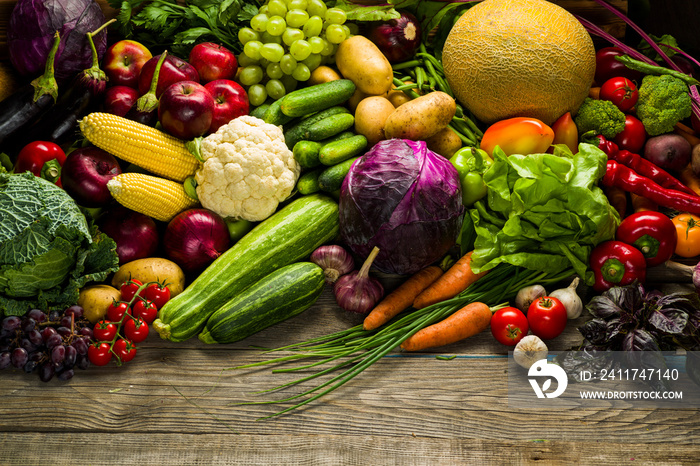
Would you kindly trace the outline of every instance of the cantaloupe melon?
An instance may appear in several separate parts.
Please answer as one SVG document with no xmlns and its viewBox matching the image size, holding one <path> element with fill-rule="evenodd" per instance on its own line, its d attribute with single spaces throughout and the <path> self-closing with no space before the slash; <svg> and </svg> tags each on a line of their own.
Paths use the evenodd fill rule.
<svg viewBox="0 0 700 466">
<path fill-rule="evenodd" d="M 544 0 L 484 0 L 466 11 L 451 29 L 444 46 L 442 59 L 446 77 L 458 101 L 472 112 L 475 117 L 487 124 L 510 117 L 524 116 L 537 118 L 550 125 L 560 116 L 569 111 L 574 114 L 588 93 L 595 71 L 595 49 L 590 35 L 575 17 L 560 6 Z"/>
</svg>

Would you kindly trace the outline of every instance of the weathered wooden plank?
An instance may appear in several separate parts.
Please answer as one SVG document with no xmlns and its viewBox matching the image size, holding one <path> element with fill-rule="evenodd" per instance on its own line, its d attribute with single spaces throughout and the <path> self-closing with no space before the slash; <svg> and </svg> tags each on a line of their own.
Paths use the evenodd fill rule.
<svg viewBox="0 0 700 466">
<path fill-rule="evenodd" d="M 304 466 L 321 465 L 391 465 L 414 466 L 418 465 L 447 466 L 474 464 L 556 464 L 615 465 L 624 463 L 678 465 L 697 464 L 697 446 L 686 442 L 662 448 L 644 443 L 604 443 L 592 438 L 586 442 L 485 440 L 469 438 L 429 438 L 398 431 L 395 437 L 380 437 L 369 435 L 303 435 L 167 434 L 155 433 L 151 435 L 90 433 L 70 434 L 57 432 L 47 435 L 32 433 L 0 433 L 0 438 L 3 448 L 0 452 L 0 463 L 9 465 L 64 464 L 110 464 L 231 465 L 266 465 Z M 66 448 L 72 444 L 80 447 Z"/>
</svg>

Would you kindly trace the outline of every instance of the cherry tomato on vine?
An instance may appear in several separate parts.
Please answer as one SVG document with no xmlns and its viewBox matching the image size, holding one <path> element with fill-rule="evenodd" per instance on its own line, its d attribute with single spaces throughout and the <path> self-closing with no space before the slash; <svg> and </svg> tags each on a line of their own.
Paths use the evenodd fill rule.
<svg viewBox="0 0 700 466">
<path fill-rule="evenodd" d="M 170 291 L 168 287 L 157 283 L 151 283 L 143 292 L 143 297 L 148 300 L 155 304 L 156 308 L 159 309 L 170 299 Z"/>
<path fill-rule="evenodd" d="M 545 296 L 538 298 L 531 303 L 527 312 L 527 319 L 532 333 L 543 339 L 553 339 L 563 332 L 567 323 L 567 315 L 566 308 L 560 300 L 554 297 Z"/>
<path fill-rule="evenodd" d="M 133 298 L 138 290 L 143 284 L 140 280 L 134 279 L 130 279 L 123 283 L 120 288 L 121 296 L 122 301 L 130 302 Z"/>
<path fill-rule="evenodd" d="M 123 301 L 118 302 L 114 302 L 110 304 L 107 310 L 107 317 L 110 321 L 117 322 L 121 321 L 124 314 L 129 311 L 128 303 Z"/>
<path fill-rule="evenodd" d="M 694 257 L 700 255 L 700 216 L 687 213 L 682 213 L 672 218 L 672 222 L 676 228 L 677 242 L 675 253 L 680 256 L 686 258 Z"/>
<path fill-rule="evenodd" d="M 112 357 L 112 353 L 110 349 L 110 343 L 106 342 L 96 342 L 96 343 L 88 347 L 88 358 L 91 364 L 98 366 L 102 366 L 107 365 L 110 361 Z"/>
<path fill-rule="evenodd" d="M 117 334 L 118 328 L 116 324 L 110 321 L 106 320 L 101 320 L 94 325 L 93 332 L 93 338 L 98 341 L 106 341 L 111 342 Z"/>
<path fill-rule="evenodd" d="M 636 105 L 638 98 L 638 90 L 636 85 L 629 79 L 625 77 L 616 77 L 609 79 L 602 84 L 600 92 L 600 99 L 610 101 L 622 111 L 627 112 Z"/>
<path fill-rule="evenodd" d="M 151 324 L 155 320 L 157 316 L 158 309 L 154 303 L 148 300 L 138 299 L 132 307 L 132 316 L 139 317 L 144 320 L 147 324 Z"/>
<path fill-rule="evenodd" d="M 619 149 L 623 149 L 633 153 L 638 153 L 643 147 L 647 138 L 646 131 L 642 123 L 639 119 L 632 115 L 627 114 L 625 117 L 625 126 L 622 132 L 616 135 L 612 141 L 618 145 Z"/>
<path fill-rule="evenodd" d="M 523 337 L 527 335 L 529 328 L 528 320 L 524 313 L 515 307 L 507 307 L 498 310 L 494 313 L 490 321 L 491 331 L 495 339 L 502 344 L 509 346 L 515 346 Z"/>
<path fill-rule="evenodd" d="M 139 343 L 143 341 L 148 337 L 149 331 L 149 326 L 142 318 L 136 317 L 125 319 L 123 328 L 125 337 L 135 343 Z"/>
<path fill-rule="evenodd" d="M 137 352 L 136 348 L 131 341 L 119 338 L 115 343 L 113 349 L 114 352 L 119 359 L 121 363 L 127 362 L 132 360 L 135 356 Z"/>
</svg>

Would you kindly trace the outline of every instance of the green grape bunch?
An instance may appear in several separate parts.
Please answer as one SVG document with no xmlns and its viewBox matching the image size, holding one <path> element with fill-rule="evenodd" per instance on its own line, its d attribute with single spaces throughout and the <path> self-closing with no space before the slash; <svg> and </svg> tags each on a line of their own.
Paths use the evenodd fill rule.
<svg viewBox="0 0 700 466">
<path fill-rule="evenodd" d="M 328 8 L 323 0 L 268 0 L 250 20 L 248 26 L 239 29 L 238 36 L 243 51 L 238 58 L 240 69 L 239 80 L 247 89 L 249 101 L 252 106 L 261 106 L 268 98 L 277 100 L 296 88 L 297 84 L 308 80 L 313 70 L 324 64 L 332 63 L 339 43 L 353 35 L 350 25 L 346 24 L 346 13 L 338 8 Z"/>
</svg>

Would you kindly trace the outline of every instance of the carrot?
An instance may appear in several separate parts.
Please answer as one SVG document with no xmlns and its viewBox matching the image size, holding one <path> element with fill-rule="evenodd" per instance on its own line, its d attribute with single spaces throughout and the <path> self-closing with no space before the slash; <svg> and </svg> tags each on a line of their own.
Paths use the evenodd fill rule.
<svg viewBox="0 0 700 466">
<path fill-rule="evenodd" d="M 685 169 L 680 172 L 679 178 L 681 182 L 693 191 L 700 196 L 700 177 L 697 176 L 693 170 L 691 165 L 689 164 Z"/>
<path fill-rule="evenodd" d="M 658 211 L 658 205 L 653 202 L 647 198 L 638 195 L 630 192 L 631 202 L 635 213 L 639 212 L 648 211 Z"/>
<path fill-rule="evenodd" d="M 489 327 L 492 313 L 488 305 L 481 302 L 472 302 L 441 321 L 420 330 L 402 342 L 400 347 L 407 351 L 417 351 L 449 344 L 462 340 L 480 333 Z"/>
<path fill-rule="evenodd" d="M 477 274 L 472 271 L 471 264 L 472 250 L 462 257 L 434 282 L 417 296 L 413 303 L 413 308 L 420 309 L 456 296 L 487 273 L 486 271 Z"/>
<path fill-rule="evenodd" d="M 411 306 L 418 295 L 437 279 L 441 276 L 443 272 L 441 268 L 437 266 L 428 266 L 415 273 L 389 294 L 367 315 L 363 323 L 364 330 L 372 330 L 377 328 L 384 324 L 403 311 Z"/>
<path fill-rule="evenodd" d="M 605 193 L 611 206 L 617 211 L 621 218 L 625 218 L 626 214 L 627 206 L 627 195 L 625 191 L 617 187 L 612 186 L 605 188 Z"/>
<path fill-rule="evenodd" d="M 700 144 L 700 138 L 696 134 L 693 129 L 681 123 L 677 123 L 675 126 L 674 132 L 682 136 L 693 146 Z"/>
</svg>

